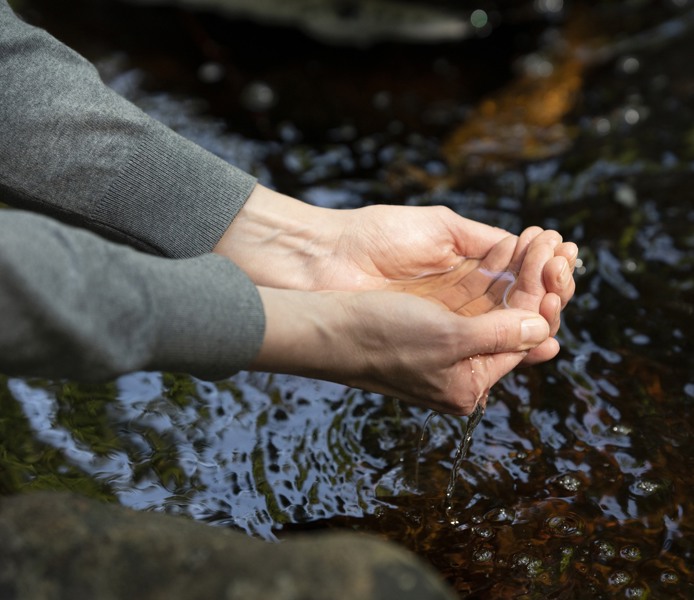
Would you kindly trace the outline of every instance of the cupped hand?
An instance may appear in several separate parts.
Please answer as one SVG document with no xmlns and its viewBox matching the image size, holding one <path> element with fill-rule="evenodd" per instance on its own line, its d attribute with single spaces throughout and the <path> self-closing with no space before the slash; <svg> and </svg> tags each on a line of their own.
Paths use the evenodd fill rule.
<svg viewBox="0 0 694 600">
<path fill-rule="evenodd" d="M 352 292 L 305 292 L 260 287 L 260 292 L 266 315 L 266 332 L 262 348 L 251 368 L 293 374 L 328 380 L 391 396 L 441 412 L 462 415 L 469 414 L 479 402 L 484 402 L 491 387 L 502 377 L 518 365 L 528 351 L 544 343 L 551 332 L 546 320 L 534 312 L 518 309 L 493 311 L 470 317 L 461 315 L 443 306 L 411 294 L 384 291 Z"/>
<path fill-rule="evenodd" d="M 521 308 L 541 313 L 550 325 L 552 337 L 556 334 L 560 323 L 560 311 L 574 292 L 574 283 L 571 273 L 570 261 L 575 262 L 575 245 L 563 243 L 558 233 L 534 227 L 525 230 L 519 237 L 507 236 L 493 246 L 482 259 L 466 259 L 457 267 L 444 272 L 407 279 L 393 280 L 388 289 L 410 293 L 429 299 L 461 315 L 473 316 L 504 308 Z M 551 359 L 559 350 L 556 340 L 548 339 L 543 345 L 532 350 L 523 362 L 531 364 Z M 556 253 L 560 251 L 569 254 L 569 259 Z"/>
<path fill-rule="evenodd" d="M 469 316 L 483 314 L 499 305 L 499 291 L 508 289 L 508 277 L 479 276 L 479 265 L 491 273 L 508 273 L 516 277 L 516 283 L 506 293 L 506 305 L 539 312 L 548 321 L 553 336 L 559 328 L 561 311 L 574 293 L 573 270 L 578 249 L 571 243 L 563 243 L 558 233 L 535 227 L 527 229 L 517 239 L 503 230 L 461 217 L 445 207 L 371 206 L 353 210 L 336 210 L 314 207 L 258 185 L 215 249 L 240 265 L 257 285 L 300 290 L 381 290 L 425 282 L 440 286 L 439 293 L 421 294 L 444 301 L 444 305 Z M 552 358 L 558 350 L 557 342 L 551 338 L 542 346 L 531 351 L 523 362 L 531 365 Z M 454 302 L 446 301 L 450 279 L 461 275 L 477 276 L 477 284 L 468 279 L 455 290 Z"/>
<path fill-rule="evenodd" d="M 352 210 L 338 210 L 315 207 L 258 184 L 245 204 L 213 250 L 228 257 L 245 270 L 257 285 L 281 288 L 309 290 L 350 290 L 383 289 L 393 280 L 415 278 L 456 268 L 468 260 L 482 260 L 495 245 L 510 234 L 506 231 L 462 217 L 442 206 L 418 207 L 375 205 Z M 547 264 L 548 291 L 558 293 L 564 305 L 572 295 L 557 280 L 558 271 L 566 264 L 571 272 L 575 264 L 576 250 L 574 244 L 560 244 L 555 247 L 554 261 Z M 534 227 L 521 237 L 527 242 L 543 230 Z"/>
</svg>

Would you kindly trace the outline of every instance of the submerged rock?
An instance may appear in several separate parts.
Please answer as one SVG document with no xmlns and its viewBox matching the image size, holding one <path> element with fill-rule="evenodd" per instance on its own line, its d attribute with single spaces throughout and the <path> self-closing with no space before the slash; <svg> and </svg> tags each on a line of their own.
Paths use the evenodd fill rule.
<svg viewBox="0 0 694 600">
<path fill-rule="evenodd" d="M 394 0 L 127 0 L 133 3 L 152 5 L 177 5 L 196 10 L 208 10 L 234 18 L 248 18 L 264 24 L 294 27 L 323 42 L 333 44 L 366 45 L 382 41 L 402 41 L 426 43 L 459 40 L 471 35 L 475 29 L 466 16 L 428 5 L 424 2 L 405 2 Z"/>
<path fill-rule="evenodd" d="M 278 600 L 334 598 L 360 600 L 451 600 L 455 597 L 433 573 L 414 556 L 392 544 L 362 534 L 344 533 L 319 533 L 297 536 L 281 544 L 270 544 L 227 529 L 216 528 L 182 518 L 153 513 L 144 513 L 63 493 L 36 493 L 3 498 L 0 502 L 0 597 L 17 600 L 53 600 L 83 598 L 155 600 L 272 599 Z"/>
</svg>

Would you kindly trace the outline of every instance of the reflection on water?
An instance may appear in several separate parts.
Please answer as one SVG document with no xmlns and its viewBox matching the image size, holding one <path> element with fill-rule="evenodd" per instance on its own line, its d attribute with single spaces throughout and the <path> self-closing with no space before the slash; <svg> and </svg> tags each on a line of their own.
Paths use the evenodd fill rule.
<svg viewBox="0 0 694 600">
<path fill-rule="evenodd" d="M 430 421 L 422 438 L 426 412 L 335 385 L 293 378 L 244 373 L 214 385 L 183 376 L 137 373 L 103 386 L 19 379 L 0 379 L 0 493 L 36 488 L 71 489 L 140 509 L 173 512 L 273 540 L 299 528 L 344 527 L 380 532 L 427 558 L 465 598 L 555 597 L 690 598 L 694 592 L 694 502 L 690 491 L 694 482 L 694 350 L 692 343 L 694 308 L 694 79 L 682 58 L 694 51 L 690 38 L 681 38 L 653 49 L 631 52 L 582 75 L 582 91 L 565 123 L 572 128 L 572 147 L 565 154 L 528 162 L 527 155 L 516 156 L 499 176 L 483 172 L 463 185 L 441 186 L 447 167 L 439 152 L 447 131 L 468 112 L 460 78 L 470 47 L 396 52 L 431 72 L 425 76 L 410 68 L 405 78 L 392 69 L 395 59 L 383 49 L 356 70 L 348 66 L 361 55 L 344 50 L 306 59 L 304 45 L 273 71 L 253 61 L 222 65 L 243 82 L 246 68 L 277 91 L 277 103 L 265 113 L 223 112 L 219 84 L 198 81 L 199 64 L 189 65 L 187 58 L 137 46 L 129 58 L 102 44 L 94 54 L 107 80 L 145 109 L 199 143 L 287 191 L 326 206 L 352 207 L 378 200 L 416 204 L 444 203 L 462 214 L 516 231 L 531 223 L 555 228 L 580 244 L 583 268 L 560 334 L 563 351 L 551 364 L 513 373 L 493 389 L 445 513 L 442 503 L 465 420 L 444 417 Z M 323 74 L 317 90 L 334 84 L 335 105 L 326 102 L 312 129 L 285 83 L 308 73 Z M 684 2 L 654 9 L 650 16 L 673 18 Z M 630 16 L 631 29 L 648 20 L 645 9 Z M 339 82 L 348 77 L 361 79 L 352 92 Z M 613 20 L 618 4 L 605 2 L 604 12 Z"/>
</svg>

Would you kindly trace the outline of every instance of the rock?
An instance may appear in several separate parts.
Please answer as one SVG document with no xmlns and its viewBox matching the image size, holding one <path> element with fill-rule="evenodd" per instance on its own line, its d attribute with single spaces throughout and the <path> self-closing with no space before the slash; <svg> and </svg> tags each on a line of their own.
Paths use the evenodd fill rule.
<svg viewBox="0 0 694 600">
<path fill-rule="evenodd" d="M 475 30 L 466 16 L 430 6 L 423 2 L 404 2 L 396 0 L 128 0 L 133 3 L 149 5 L 178 5 L 193 10 L 207 10 L 232 18 L 248 18 L 263 24 L 294 27 L 323 42 L 331 44 L 366 45 L 381 41 L 401 41 L 425 43 L 458 40 L 470 36 Z"/>
<path fill-rule="evenodd" d="M 361 534 L 330 532 L 302 534 L 278 544 L 267 543 L 230 530 L 212 527 L 181 517 L 135 511 L 69 494 L 42 492 L 2 498 L 0 505 L 0 598 L 11 600 L 51 600 L 89 598 L 104 600 L 213 600 L 218 598 L 229 600 L 310 600 L 315 599 L 378 600 L 451 600 L 455 597 L 431 570 L 410 553 L 390 543 Z"/>
</svg>

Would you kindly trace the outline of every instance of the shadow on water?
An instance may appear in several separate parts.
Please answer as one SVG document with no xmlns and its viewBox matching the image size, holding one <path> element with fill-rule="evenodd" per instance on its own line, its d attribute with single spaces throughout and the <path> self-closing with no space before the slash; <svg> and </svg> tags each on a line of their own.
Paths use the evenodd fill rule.
<svg viewBox="0 0 694 600">
<path fill-rule="evenodd" d="M 379 533 L 425 556 L 465 598 L 690 598 L 694 592 L 693 420 L 694 216 L 694 78 L 685 59 L 693 53 L 691 2 L 647 3 L 625 10 L 619 2 L 590 3 L 590 37 L 570 39 L 571 10 L 554 19 L 499 12 L 500 26 L 486 37 L 429 46 L 382 44 L 366 49 L 325 47 L 296 33 L 172 9 L 138 9 L 114 3 L 52 3 L 24 0 L 23 12 L 94 59 L 109 85 L 181 133 L 282 190 L 321 205 L 348 208 L 374 202 L 449 205 L 460 213 L 517 231 L 531 223 L 556 228 L 580 245 L 583 268 L 561 332 L 562 354 L 552 363 L 512 374 L 493 390 L 447 512 L 441 506 L 463 422 L 444 417 L 431 421 L 419 457 L 417 450 L 426 413 L 379 397 L 320 382 L 246 373 L 216 384 L 168 374 L 139 372 L 103 386 L 5 378 L 0 381 L 1 492 L 66 488 L 144 510 L 167 511 L 274 540 L 296 529 L 343 527 Z M 607 43 L 612 53 L 568 70 L 564 65 L 588 46 L 594 54 Z M 542 102 L 557 109 L 548 123 L 515 108 Z M 550 92 L 568 88 L 561 107 Z M 565 76 L 569 82 L 542 76 L 543 69 Z"/>
</svg>

